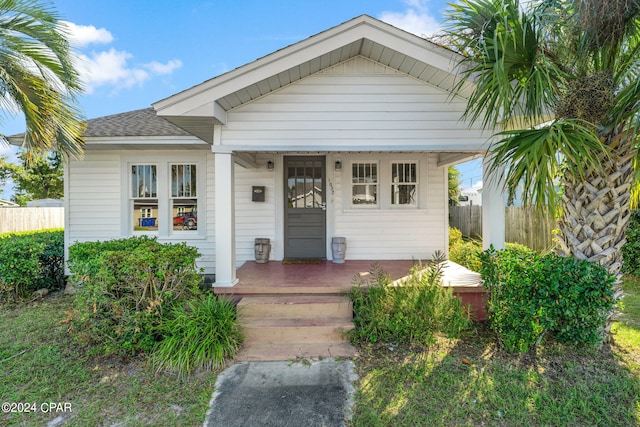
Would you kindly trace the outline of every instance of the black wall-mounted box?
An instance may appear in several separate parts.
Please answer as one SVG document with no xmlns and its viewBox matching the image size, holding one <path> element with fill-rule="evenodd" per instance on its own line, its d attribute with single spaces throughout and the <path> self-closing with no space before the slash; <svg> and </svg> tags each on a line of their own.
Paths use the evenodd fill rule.
<svg viewBox="0 0 640 427">
<path fill-rule="evenodd" d="M 252 201 L 255 202 L 264 202 L 265 200 L 265 187 L 263 186 L 253 186 L 252 189 Z"/>
</svg>

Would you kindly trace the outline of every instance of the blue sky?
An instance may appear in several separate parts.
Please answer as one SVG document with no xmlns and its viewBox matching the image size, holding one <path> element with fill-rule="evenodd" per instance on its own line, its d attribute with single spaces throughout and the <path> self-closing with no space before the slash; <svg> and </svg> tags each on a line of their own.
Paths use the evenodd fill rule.
<svg viewBox="0 0 640 427">
<path fill-rule="evenodd" d="M 87 91 L 79 100 L 86 119 L 148 107 L 154 102 L 363 14 L 367 14 L 419 35 L 428 35 L 438 30 L 447 2 L 439 0 L 282 0 L 276 1 L 253 0 L 56 0 L 53 4 L 61 19 L 66 21 Z M 24 125 L 20 118 L 5 114 L 0 120 L 0 131 L 6 135 L 24 132 Z M 461 166 L 464 188 L 480 179 L 479 160 Z M 13 154 L 13 149 L 0 145 L 0 154 Z M 6 190 L 0 198 L 9 198 Z"/>
</svg>

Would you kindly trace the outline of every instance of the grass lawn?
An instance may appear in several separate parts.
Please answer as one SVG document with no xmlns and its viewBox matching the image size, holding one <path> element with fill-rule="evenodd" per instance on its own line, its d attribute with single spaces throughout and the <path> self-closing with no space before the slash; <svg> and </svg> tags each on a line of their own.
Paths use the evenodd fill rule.
<svg viewBox="0 0 640 427">
<path fill-rule="evenodd" d="M 625 309 L 614 329 L 614 342 L 597 351 L 589 352 L 552 345 L 541 348 L 537 354 L 513 355 L 496 349 L 490 333 L 483 327 L 479 327 L 462 340 L 440 339 L 436 344 L 426 348 L 406 348 L 392 344 L 374 345 L 362 348 L 356 366 L 360 377 L 351 426 L 627 426 L 640 425 L 640 279 L 625 278 Z M 0 425 L 43 425 L 58 417 L 65 417 L 66 426 L 115 425 L 200 426 L 203 422 L 215 381 L 215 373 L 200 373 L 185 381 L 173 376 L 156 375 L 148 370 L 143 359 L 126 361 L 96 357 L 74 344 L 66 333 L 65 312 L 72 305 L 69 297 L 51 297 L 36 303 L 0 309 L 0 402 L 35 403 L 37 413 L 0 413 Z M 42 405 L 50 402 L 70 405 L 50 409 Z"/>
<path fill-rule="evenodd" d="M 536 354 L 514 355 L 497 349 L 488 330 L 483 325 L 462 340 L 440 339 L 437 344 L 426 348 L 407 348 L 386 344 L 362 348 L 357 367 L 360 378 L 351 426 L 629 426 L 640 425 L 640 279 L 625 278 L 625 309 L 614 329 L 614 342 L 594 352 L 552 345 L 540 348 Z"/>
<path fill-rule="evenodd" d="M 174 376 L 156 375 L 147 368 L 143 360 L 126 361 L 93 357 L 73 343 L 66 332 L 65 313 L 71 306 L 71 298 L 61 296 L 30 304 L 0 309 L 0 402 L 29 403 L 29 410 L 35 402 L 36 413 L 14 413 L 0 412 L 0 425 L 43 425 L 60 416 L 67 418 L 65 426 L 89 426 L 106 425 L 129 426 L 147 425 L 168 426 L 202 426 L 215 381 L 215 374 L 210 372 L 195 375 L 185 382 Z M 49 408 L 48 402 L 63 404 Z"/>
</svg>

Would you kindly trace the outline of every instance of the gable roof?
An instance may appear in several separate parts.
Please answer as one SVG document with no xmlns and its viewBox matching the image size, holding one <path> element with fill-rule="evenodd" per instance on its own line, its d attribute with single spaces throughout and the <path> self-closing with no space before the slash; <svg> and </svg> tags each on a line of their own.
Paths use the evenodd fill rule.
<svg viewBox="0 0 640 427">
<path fill-rule="evenodd" d="M 157 115 L 156 111 L 152 108 L 147 108 L 90 119 L 85 122 L 86 126 L 83 136 L 86 138 L 151 137 L 194 137 L 190 133 L 174 124 L 164 118 Z M 10 144 L 20 146 L 24 142 L 25 132 L 7 137 Z"/>
<path fill-rule="evenodd" d="M 191 134 L 167 120 L 157 115 L 156 111 L 152 108 L 147 108 L 138 110 L 110 115 L 92 119 L 86 121 L 86 129 L 84 133 L 84 137 L 115 137 L 148 136 L 192 136 Z"/>
<path fill-rule="evenodd" d="M 209 143 L 213 143 L 213 125 L 226 123 L 226 112 L 320 71 L 357 56 L 362 56 L 448 91 L 452 92 L 456 79 L 455 68 L 461 58 L 457 53 L 417 36 L 366 15 L 358 17 L 214 78 L 152 104 L 159 115 Z"/>
</svg>

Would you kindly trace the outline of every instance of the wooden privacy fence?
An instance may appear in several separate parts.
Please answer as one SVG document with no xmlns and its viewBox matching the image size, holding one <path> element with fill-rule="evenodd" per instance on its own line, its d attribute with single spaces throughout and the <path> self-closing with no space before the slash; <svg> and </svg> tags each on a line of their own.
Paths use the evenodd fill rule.
<svg viewBox="0 0 640 427">
<path fill-rule="evenodd" d="M 552 231 L 558 225 L 551 215 L 546 216 L 537 212 L 533 208 L 515 207 L 505 207 L 505 238 L 507 242 L 514 242 L 526 245 L 536 250 L 542 250 L 549 249 L 554 245 Z M 449 222 L 451 226 L 459 229 L 464 236 L 480 239 L 482 238 L 482 206 L 449 206 Z"/>
<path fill-rule="evenodd" d="M 0 208 L 0 234 L 13 232 L 30 231 L 54 228 L 64 228 L 64 207 L 8 207 L 6 208 Z"/>
</svg>

